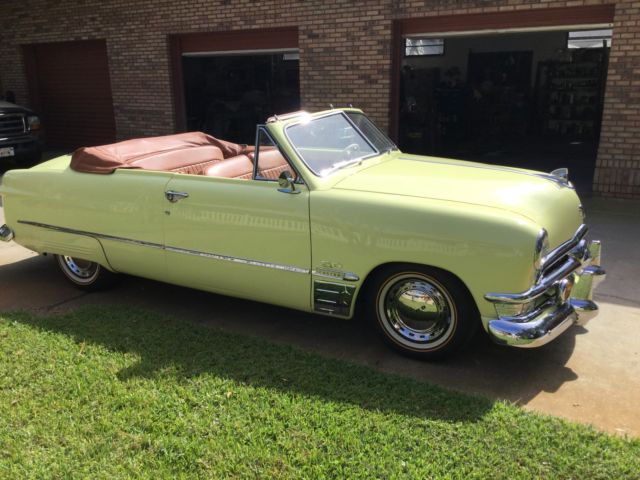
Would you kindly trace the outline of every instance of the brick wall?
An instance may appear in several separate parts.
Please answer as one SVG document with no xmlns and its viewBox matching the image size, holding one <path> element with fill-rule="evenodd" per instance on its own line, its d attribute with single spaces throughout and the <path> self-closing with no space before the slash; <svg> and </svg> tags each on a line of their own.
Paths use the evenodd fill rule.
<svg viewBox="0 0 640 480">
<path fill-rule="evenodd" d="M 29 104 L 19 44 L 101 38 L 107 39 L 117 133 L 119 138 L 172 132 L 175 127 L 171 86 L 167 34 L 297 26 L 299 31 L 301 100 L 303 107 L 312 110 L 351 103 L 364 109 L 384 128 L 388 128 L 391 93 L 393 20 L 403 18 L 536 9 L 616 3 L 615 22 L 601 141 L 594 187 L 602 195 L 640 198 L 640 137 L 637 133 L 640 122 L 640 69 L 640 1 L 626 0 L 608 1 L 594 0 L 544 1 L 522 0 L 434 0 L 430 1 L 388 0 L 351 1 L 347 0 L 281 0 L 261 1 L 239 0 L 155 0 L 151 1 L 121 0 L 50 1 L 34 0 L 28 2 L 10 2 L 4 6 L 0 24 L 0 82 L 4 88 L 14 90 L 20 102 Z"/>
<path fill-rule="evenodd" d="M 614 32 L 609 62 L 609 69 L 605 97 L 601 138 L 594 180 L 594 191 L 604 196 L 624 198 L 640 198 L 640 1 L 623 1 L 616 4 L 614 23 Z"/>
</svg>

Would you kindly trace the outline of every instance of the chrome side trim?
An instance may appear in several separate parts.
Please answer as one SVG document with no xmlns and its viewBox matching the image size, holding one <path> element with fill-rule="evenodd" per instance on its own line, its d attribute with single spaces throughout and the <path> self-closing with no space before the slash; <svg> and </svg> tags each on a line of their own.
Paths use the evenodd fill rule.
<svg viewBox="0 0 640 480">
<path fill-rule="evenodd" d="M 311 274 L 311 270 L 295 266 L 261 261 L 219 254 L 181 248 L 179 247 L 165 246 L 160 244 L 110 235 L 73 229 L 29 221 L 19 220 L 18 223 L 56 231 L 64 233 L 74 234 L 88 236 L 100 239 L 108 240 L 163 250 L 172 252 L 230 262 L 285 271 L 294 273 L 307 274 Z"/>
<path fill-rule="evenodd" d="M 57 226 L 36 222 L 22 220 L 18 220 L 18 223 L 65 233 L 81 235 L 108 240 L 116 241 L 124 243 L 160 249 L 165 248 L 160 244 L 150 242 L 103 234 L 92 232 L 84 231 Z"/>
<path fill-rule="evenodd" d="M 224 255 L 193 250 L 176 247 L 166 246 L 163 249 L 167 251 L 201 257 L 253 266 L 261 267 L 303 274 L 309 274 L 311 270 L 289 265 L 273 263 Z"/>
<path fill-rule="evenodd" d="M 14 233 L 6 224 L 1 226 L 0 229 L 0 240 L 7 242 L 11 241 L 14 237 Z"/>
<path fill-rule="evenodd" d="M 311 271 L 311 273 L 315 276 L 334 279 L 334 280 L 338 279 L 351 282 L 356 282 L 360 280 L 360 277 L 356 274 L 352 272 L 346 272 L 337 270 L 329 269 L 318 268 Z"/>
</svg>

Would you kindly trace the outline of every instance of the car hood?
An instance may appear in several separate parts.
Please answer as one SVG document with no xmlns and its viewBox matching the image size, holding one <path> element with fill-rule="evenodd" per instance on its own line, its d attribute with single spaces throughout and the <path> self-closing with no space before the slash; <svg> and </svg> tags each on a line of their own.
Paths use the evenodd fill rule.
<svg viewBox="0 0 640 480">
<path fill-rule="evenodd" d="M 0 113 L 34 113 L 28 109 L 18 105 L 2 100 L 0 100 Z"/>
<path fill-rule="evenodd" d="M 528 170 L 441 158 L 398 153 L 391 155 L 389 160 L 368 167 L 361 168 L 337 183 L 333 188 L 381 193 L 478 205 L 515 213 L 525 217 L 548 230 L 551 244 L 558 244 L 570 238 L 582 222 L 580 202 L 573 188 L 566 185 L 550 174 Z"/>
</svg>

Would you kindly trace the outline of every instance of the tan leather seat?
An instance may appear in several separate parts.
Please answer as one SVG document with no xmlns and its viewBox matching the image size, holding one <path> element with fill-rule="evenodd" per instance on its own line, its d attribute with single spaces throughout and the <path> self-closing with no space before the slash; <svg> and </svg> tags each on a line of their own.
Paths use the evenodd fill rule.
<svg viewBox="0 0 640 480">
<path fill-rule="evenodd" d="M 73 170 L 86 173 L 110 174 L 116 170 L 128 168 L 150 170 L 171 171 L 183 173 L 203 174 L 205 169 L 218 161 L 253 151 L 253 147 L 220 140 L 200 132 L 189 132 L 180 134 L 133 139 L 107 145 L 80 148 L 73 153 L 70 166 Z"/>
<path fill-rule="evenodd" d="M 207 176 L 242 179 L 251 179 L 253 175 L 253 164 L 251 159 L 246 155 L 237 155 L 239 156 L 232 157 L 216 164 L 209 168 L 203 173 Z"/>
<path fill-rule="evenodd" d="M 264 178 L 275 180 L 277 180 L 279 176 L 283 171 L 288 170 L 295 176 L 295 173 L 281 153 L 276 149 L 263 150 L 261 149 L 259 153 L 259 160 L 258 164 L 259 168 L 259 175 Z M 254 154 L 250 154 L 251 159 L 253 160 Z"/>
<path fill-rule="evenodd" d="M 224 159 L 221 149 L 215 146 L 198 146 L 189 148 L 170 151 L 160 153 L 141 158 L 130 162 L 131 168 L 138 168 L 146 170 L 151 170 L 170 171 L 179 173 L 196 174 L 203 174 L 207 168 Z"/>
<path fill-rule="evenodd" d="M 253 178 L 253 167 L 254 153 L 247 155 L 239 155 L 225 160 L 214 165 L 206 170 L 204 174 L 208 176 L 241 179 L 249 179 Z M 259 173 L 261 177 L 276 180 L 283 171 L 288 170 L 294 175 L 293 169 L 289 165 L 287 161 L 277 149 L 270 149 L 268 150 L 261 150 L 259 154 L 259 165 L 260 169 Z"/>
</svg>

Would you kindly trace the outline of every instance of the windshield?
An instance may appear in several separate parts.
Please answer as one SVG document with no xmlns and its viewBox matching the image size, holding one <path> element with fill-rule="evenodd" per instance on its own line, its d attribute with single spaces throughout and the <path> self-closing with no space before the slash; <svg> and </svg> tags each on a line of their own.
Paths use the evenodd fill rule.
<svg viewBox="0 0 640 480">
<path fill-rule="evenodd" d="M 399 149 L 365 114 L 358 112 L 345 112 L 349 118 L 355 125 L 368 139 L 379 152 L 386 152 Z"/>
<path fill-rule="evenodd" d="M 395 147 L 364 115 L 350 112 L 348 116 L 342 112 L 329 115 L 292 125 L 287 127 L 286 134 L 299 155 L 312 172 L 319 176 L 325 176 L 338 169 L 361 163 L 365 158 Z"/>
</svg>

